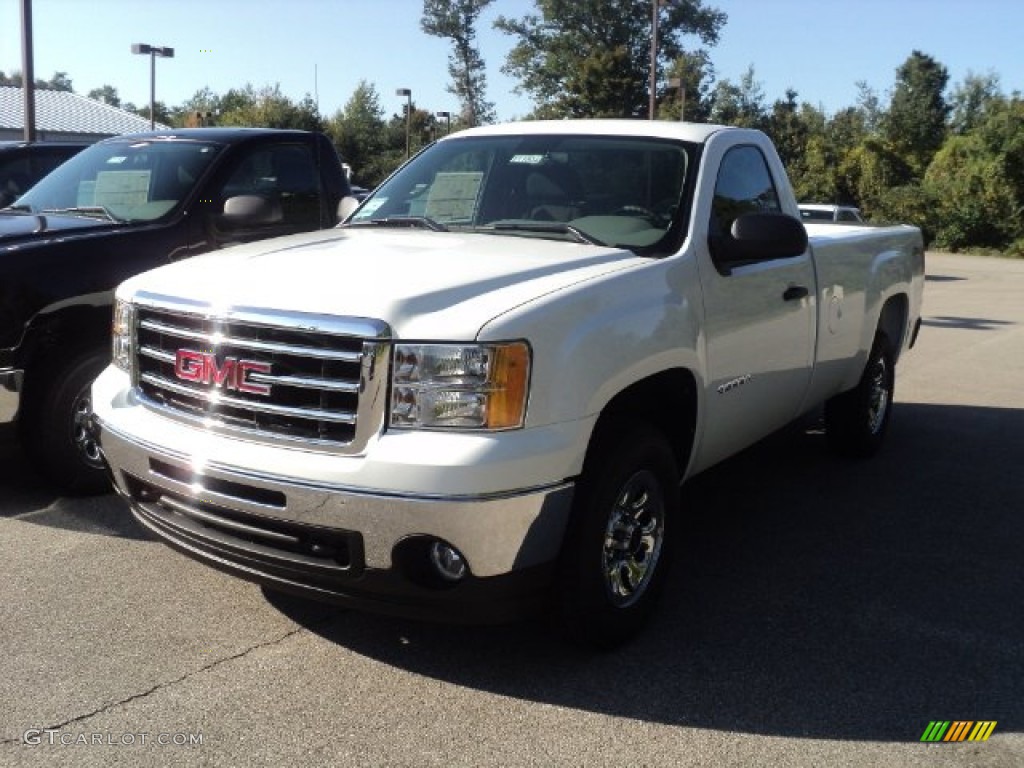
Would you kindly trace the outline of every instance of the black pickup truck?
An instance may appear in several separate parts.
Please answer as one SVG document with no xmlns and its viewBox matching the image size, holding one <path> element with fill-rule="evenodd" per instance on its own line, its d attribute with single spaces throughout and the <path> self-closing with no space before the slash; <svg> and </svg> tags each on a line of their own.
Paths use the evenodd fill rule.
<svg viewBox="0 0 1024 768">
<path fill-rule="evenodd" d="M 325 135 L 310 132 L 244 128 L 202 128 L 120 136 L 93 145 L 53 171 L 0 213 L 0 424 L 16 421 L 18 437 L 39 467 L 67 493 L 97 492 L 109 487 L 98 452 L 87 427 L 90 383 L 108 363 L 113 289 L 129 276 L 173 261 L 239 243 L 333 226 L 356 205 L 336 150 Z"/>
</svg>

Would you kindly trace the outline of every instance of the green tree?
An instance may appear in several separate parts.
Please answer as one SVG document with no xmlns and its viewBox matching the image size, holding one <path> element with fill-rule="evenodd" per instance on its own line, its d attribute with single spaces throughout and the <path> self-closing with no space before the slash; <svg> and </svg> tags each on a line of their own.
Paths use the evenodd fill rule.
<svg viewBox="0 0 1024 768">
<path fill-rule="evenodd" d="M 87 96 L 92 99 L 96 100 L 113 107 L 121 107 L 122 103 L 116 88 L 110 85 L 105 84 L 99 88 L 95 88 L 88 92 Z"/>
<path fill-rule="evenodd" d="M 888 111 L 882 122 L 883 135 L 893 149 L 904 158 L 912 176 L 900 181 L 905 184 L 922 177 L 932 158 L 942 145 L 946 136 L 947 126 L 946 122 L 950 109 L 943 94 L 949 79 L 947 69 L 930 56 L 916 50 L 897 70 L 896 81 Z"/>
<path fill-rule="evenodd" d="M 683 54 L 682 37 L 694 34 L 706 45 L 714 45 L 727 18 L 723 12 L 704 6 L 703 0 L 683 0 L 668 7 L 652 6 L 651 0 L 535 0 L 536 12 L 517 19 L 500 16 L 494 26 L 517 39 L 501 70 L 521 81 L 516 91 L 529 93 L 535 101 L 535 116 L 556 117 L 645 117 L 648 110 L 652 8 L 659 8 L 658 71 L 661 76 L 655 86 L 659 97 L 667 93 L 666 71 Z"/>
<path fill-rule="evenodd" d="M 924 178 L 924 187 L 935 203 L 933 221 L 937 242 L 941 247 L 957 250 L 972 248 L 992 248 L 1024 254 L 1024 131 L 1024 100 L 998 97 L 991 100 L 970 133 L 950 137 L 932 161 Z"/>
<path fill-rule="evenodd" d="M 494 122 L 494 104 L 486 100 L 486 76 L 483 59 L 476 44 L 476 23 L 480 14 L 494 0 L 424 0 L 423 15 L 421 19 L 421 27 L 426 34 L 451 40 L 453 49 L 449 57 L 448 71 L 452 81 L 447 90 L 458 98 L 461 106 L 460 121 L 467 127 Z"/>
<path fill-rule="evenodd" d="M 314 101 L 308 94 L 297 103 L 281 93 L 279 84 L 264 86 L 257 90 L 249 83 L 243 88 L 230 90 L 221 100 L 221 113 L 218 118 L 218 123 L 224 125 L 287 128 L 316 131 L 323 130 L 324 124 Z"/>
<path fill-rule="evenodd" d="M 994 73 L 979 76 L 970 71 L 963 81 L 954 88 L 950 102 L 951 113 L 950 126 L 953 133 L 959 135 L 968 134 L 984 122 L 990 107 L 1002 98 L 999 76 Z"/>
<path fill-rule="evenodd" d="M 44 89 L 69 92 L 73 92 L 72 81 L 66 72 L 55 72 L 49 81 L 41 81 L 37 79 L 36 86 Z"/>
<path fill-rule="evenodd" d="M 363 79 L 358 85 L 346 104 L 329 121 L 326 129 L 344 161 L 352 167 L 355 181 L 369 187 L 375 187 L 404 159 L 404 122 L 399 144 L 388 146 L 387 127 L 379 95 L 374 86 Z"/>
<path fill-rule="evenodd" d="M 877 93 L 870 87 L 866 81 L 858 81 L 856 85 L 858 89 L 858 95 L 856 107 L 852 108 L 853 112 L 858 115 L 864 132 L 874 134 L 880 130 L 883 118 L 883 110 Z"/>
<path fill-rule="evenodd" d="M 756 80 L 754 66 L 750 65 L 737 85 L 727 79 L 721 80 L 716 84 L 712 97 L 711 121 L 719 124 L 760 129 L 765 128 L 768 114 L 762 84 Z"/>
<path fill-rule="evenodd" d="M 172 110 L 173 125 L 177 127 L 208 125 L 217 125 L 221 108 L 221 98 L 208 87 L 204 86 L 187 99 Z"/>
<path fill-rule="evenodd" d="M 173 111 L 162 101 L 156 101 L 154 105 L 154 119 L 157 124 L 161 124 L 174 127 L 175 123 L 175 116 Z M 122 104 L 121 108 L 148 120 L 150 119 L 149 106 L 148 104 L 138 107 L 132 104 Z"/>
<path fill-rule="evenodd" d="M 55 72 L 53 76 L 48 80 L 36 78 L 35 83 L 35 88 L 43 90 L 53 90 L 73 92 L 72 82 L 66 72 Z M 13 70 L 9 77 L 0 72 L 0 85 L 18 87 L 22 87 L 24 80 L 21 71 Z"/>
<path fill-rule="evenodd" d="M 681 120 L 680 108 L 685 106 L 685 115 L 681 118 L 691 122 L 709 122 L 711 113 L 714 76 L 714 69 L 707 52 L 702 49 L 691 52 L 684 52 L 669 66 L 667 82 L 682 81 L 683 93 L 676 87 L 670 85 L 668 92 L 658 111 L 658 115 L 661 119 L 672 120 Z"/>
</svg>

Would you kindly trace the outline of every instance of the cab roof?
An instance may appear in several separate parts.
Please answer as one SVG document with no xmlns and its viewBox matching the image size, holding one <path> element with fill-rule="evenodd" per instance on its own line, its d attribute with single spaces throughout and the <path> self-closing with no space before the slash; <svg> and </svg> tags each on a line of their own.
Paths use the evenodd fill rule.
<svg viewBox="0 0 1024 768">
<path fill-rule="evenodd" d="M 233 143 L 258 136 L 273 135 L 285 135 L 308 136 L 309 132 L 300 130 L 244 127 L 204 127 L 202 128 L 184 128 L 163 130 L 141 133 L 125 134 L 105 139 L 102 143 L 130 142 L 157 139 L 171 140 L 176 139 L 195 141 L 226 143 Z"/>
<path fill-rule="evenodd" d="M 658 138 L 704 143 L 713 135 L 722 131 L 739 129 L 718 125 L 655 120 L 623 119 L 574 119 L 570 120 L 548 120 L 526 121 L 484 126 L 463 130 L 443 139 L 461 137 L 484 136 L 559 134 L 570 135 L 618 136 Z"/>
</svg>

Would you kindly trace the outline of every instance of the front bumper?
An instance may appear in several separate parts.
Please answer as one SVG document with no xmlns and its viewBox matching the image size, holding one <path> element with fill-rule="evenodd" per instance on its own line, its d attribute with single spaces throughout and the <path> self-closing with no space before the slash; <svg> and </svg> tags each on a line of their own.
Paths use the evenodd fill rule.
<svg viewBox="0 0 1024 768">
<path fill-rule="evenodd" d="M 194 558 L 235 575 L 283 591 L 373 611 L 420 618 L 493 622 L 519 615 L 533 607 L 549 583 L 566 526 L 574 488 L 568 483 L 506 493 L 448 497 L 375 493 L 338 485 L 313 483 L 206 461 L 199 467 L 188 456 L 134 439 L 94 416 L 94 430 L 118 492 L 127 499 L 136 519 L 168 544 Z M 456 583 L 446 582 L 430 569 L 427 553 L 430 543 L 440 540 L 461 551 L 470 569 L 467 577 Z"/>
<path fill-rule="evenodd" d="M 24 372 L 17 369 L 0 369 L 0 424 L 6 424 L 14 421 L 19 410 L 24 377 Z"/>
</svg>

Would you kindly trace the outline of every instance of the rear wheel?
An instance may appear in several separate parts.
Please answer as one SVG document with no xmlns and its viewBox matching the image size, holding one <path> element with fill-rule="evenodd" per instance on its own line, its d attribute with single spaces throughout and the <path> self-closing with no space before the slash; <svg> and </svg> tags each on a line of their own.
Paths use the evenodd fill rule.
<svg viewBox="0 0 1024 768">
<path fill-rule="evenodd" d="M 43 472 L 67 494 L 81 495 L 101 493 L 111 488 L 98 447 L 88 428 L 88 421 L 92 411 L 91 384 L 110 361 L 104 353 L 89 351 L 75 356 L 62 366 L 51 366 L 33 382 L 36 388 L 23 415 L 20 431 L 26 450 Z"/>
<path fill-rule="evenodd" d="M 562 555 L 557 584 L 559 620 L 568 638 L 578 643 L 607 650 L 633 638 L 647 620 L 663 588 L 671 553 L 668 531 L 677 516 L 679 504 L 678 474 L 672 450 L 661 433 L 649 426 L 606 434 L 592 449 L 578 487 Z"/>
<path fill-rule="evenodd" d="M 894 362 L 890 344 L 886 335 L 880 332 L 876 336 L 866 365 L 859 383 L 854 389 L 831 398 L 825 405 L 826 437 L 831 448 L 841 455 L 853 457 L 868 457 L 875 454 L 881 446 L 890 422 L 894 392 Z"/>
</svg>

